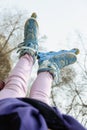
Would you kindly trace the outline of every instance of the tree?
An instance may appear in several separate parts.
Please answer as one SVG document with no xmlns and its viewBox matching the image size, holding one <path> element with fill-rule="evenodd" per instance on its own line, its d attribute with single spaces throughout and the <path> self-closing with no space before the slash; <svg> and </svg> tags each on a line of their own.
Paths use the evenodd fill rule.
<svg viewBox="0 0 87 130">
<path fill-rule="evenodd" d="M 17 47 L 20 42 L 22 42 L 23 36 L 23 28 L 25 17 L 27 17 L 27 12 L 25 16 L 25 12 L 21 13 L 23 12 L 15 12 L 15 14 L 12 13 L 7 11 L 7 10 L 3 12 L 5 13 L 0 16 L 1 17 L 0 28 L 0 58 L 1 56 L 0 61 L 0 76 L 1 80 L 5 80 L 7 77 L 11 69 L 13 64 L 12 64 L 14 60 L 16 64 L 16 62 L 15 58 L 12 58 L 16 56 L 14 55 L 17 55 Z"/>
<path fill-rule="evenodd" d="M 2 49 L 3 47 L 3 43 L 7 42 L 6 41 L 5 36 L 0 35 L 0 80 L 5 80 L 6 79 L 8 75 L 10 70 L 11 70 L 11 66 L 10 55 L 9 54 L 5 55 L 5 49 L 7 50 L 9 50 L 8 43 L 4 48 L 4 49 Z"/>
<path fill-rule="evenodd" d="M 87 93 L 87 59 L 86 46 L 86 42 L 85 37 L 83 40 L 83 35 L 81 33 L 77 32 L 76 32 L 72 38 L 70 42 L 69 41 L 69 45 L 71 41 L 72 45 L 73 44 L 77 43 L 81 52 L 79 58 L 78 56 L 78 60 L 76 64 L 71 66 L 71 67 L 64 68 L 61 72 L 60 79 L 60 81 L 57 86 L 53 86 L 52 88 L 51 97 L 52 104 L 56 106 L 65 113 L 69 114 L 73 116 L 78 120 L 85 126 L 87 126 L 87 101 L 86 97 Z M 79 45 L 78 43 L 79 41 Z M 76 34 L 76 37 L 75 35 Z"/>
</svg>

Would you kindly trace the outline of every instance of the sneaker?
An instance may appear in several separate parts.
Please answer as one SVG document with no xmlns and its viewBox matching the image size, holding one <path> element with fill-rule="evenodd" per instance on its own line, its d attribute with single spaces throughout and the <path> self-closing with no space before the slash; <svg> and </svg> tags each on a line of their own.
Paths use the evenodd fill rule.
<svg viewBox="0 0 87 130">
<path fill-rule="evenodd" d="M 35 60 L 37 56 L 38 50 L 38 29 L 39 31 L 38 27 L 39 29 L 38 24 L 36 20 L 36 16 L 37 17 L 36 13 L 33 13 L 30 18 L 26 21 L 24 29 L 24 42 L 19 44 L 18 47 L 19 48 L 18 52 L 20 52 L 20 57 L 27 53 L 32 55 L 34 59 Z"/>
<path fill-rule="evenodd" d="M 76 56 L 79 52 L 79 49 L 74 48 L 74 49 L 67 51 L 69 50 L 62 50 L 58 52 L 51 52 L 43 53 L 39 52 L 38 55 L 38 60 L 39 68 L 38 73 L 46 71 L 50 72 L 52 74 L 53 78 L 58 80 L 59 73 L 61 69 L 76 62 L 77 58 Z"/>
</svg>

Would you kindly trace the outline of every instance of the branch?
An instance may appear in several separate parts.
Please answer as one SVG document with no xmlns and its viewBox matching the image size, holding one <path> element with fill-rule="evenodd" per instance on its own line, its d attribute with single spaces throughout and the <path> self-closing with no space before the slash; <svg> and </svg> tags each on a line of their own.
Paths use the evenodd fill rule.
<svg viewBox="0 0 87 130">
<path fill-rule="evenodd" d="M 4 54 L 4 56 L 10 53 L 18 48 L 18 47 L 19 46 L 15 47 Z"/>
<path fill-rule="evenodd" d="M 16 27 L 19 22 L 21 15 L 19 15 L 19 17 L 15 22 L 13 28 L 10 33 L 8 37 L 0 51 L 1 53 L 2 51 L 8 43 L 8 42 L 10 38 L 13 34 L 15 30 L 19 29 L 19 27 Z"/>
<path fill-rule="evenodd" d="M 53 88 L 52 86 L 51 93 L 51 98 L 54 105 L 55 106 L 57 107 L 56 103 L 54 99 Z"/>
</svg>

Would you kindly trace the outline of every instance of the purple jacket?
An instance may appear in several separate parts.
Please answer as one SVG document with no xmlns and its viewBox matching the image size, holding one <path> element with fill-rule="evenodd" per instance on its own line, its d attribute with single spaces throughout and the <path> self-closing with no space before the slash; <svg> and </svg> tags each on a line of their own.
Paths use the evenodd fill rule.
<svg viewBox="0 0 87 130">
<path fill-rule="evenodd" d="M 6 99 L 0 100 L 0 130 L 48 130 L 48 128 L 52 129 L 53 130 L 86 130 L 81 124 L 72 117 L 68 115 L 61 114 L 57 108 L 53 108 L 44 103 L 33 99 L 25 98 L 10 98 Z"/>
</svg>

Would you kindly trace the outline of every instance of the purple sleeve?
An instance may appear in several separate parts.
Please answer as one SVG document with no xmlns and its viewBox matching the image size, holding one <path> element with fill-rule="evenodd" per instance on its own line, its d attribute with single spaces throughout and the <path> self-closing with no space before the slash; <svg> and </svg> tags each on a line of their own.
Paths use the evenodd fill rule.
<svg viewBox="0 0 87 130">
<path fill-rule="evenodd" d="M 38 109 L 35 108 L 31 105 L 21 101 L 13 98 L 14 99 L 6 99 L 0 100 L 0 130 L 48 130 L 46 123 L 43 117 L 40 113 Z"/>
<path fill-rule="evenodd" d="M 64 124 L 67 130 L 87 130 L 87 129 L 82 126 L 78 121 L 71 116 L 69 115 L 60 113 L 60 111 L 56 108 L 53 109 L 56 111 L 56 112 L 58 116 Z"/>
<path fill-rule="evenodd" d="M 0 100 L 0 130 L 48 130 L 48 128 L 52 129 L 53 130 L 86 130 L 79 122 L 72 117 L 68 115 L 61 114 L 57 108 L 53 108 L 49 106 L 48 105 L 38 101 L 36 101 L 29 99 L 17 99 L 13 98 L 11 99 L 6 99 Z"/>
</svg>

